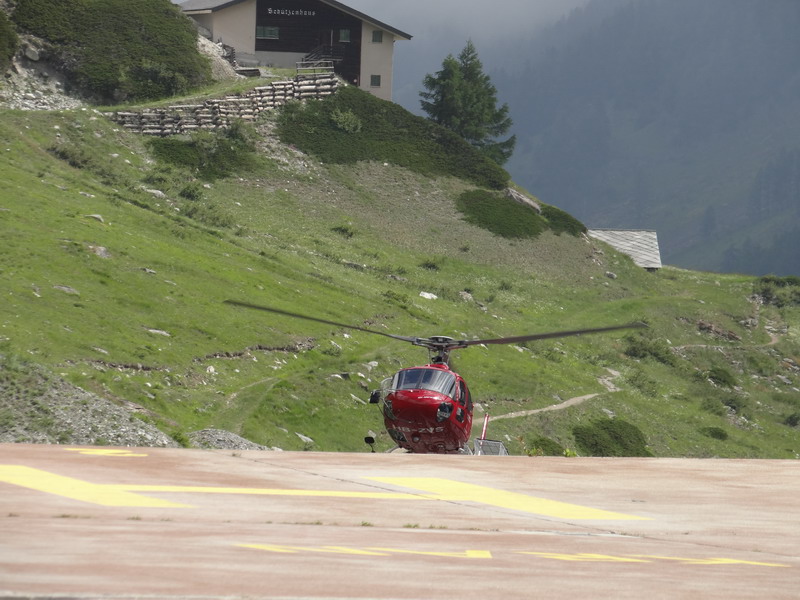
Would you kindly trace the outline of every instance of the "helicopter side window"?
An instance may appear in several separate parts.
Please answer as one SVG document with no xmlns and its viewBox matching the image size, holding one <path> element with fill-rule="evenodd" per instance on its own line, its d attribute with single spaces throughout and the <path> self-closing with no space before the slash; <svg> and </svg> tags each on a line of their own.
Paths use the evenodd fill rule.
<svg viewBox="0 0 800 600">
<path fill-rule="evenodd" d="M 421 368 L 417 369 L 408 369 L 398 372 L 395 376 L 393 388 L 398 390 L 409 389 L 423 389 L 438 392 L 452 397 L 455 389 L 455 376 L 450 372 L 429 368 Z"/>
<path fill-rule="evenodd" d="M 459 401 L 461 404 L 466 406 L 467 410 L 471 412 L 473 410 L 473 406 L 469 390 L 463 380 L 459 380 L 460 392 L 460 396 Z"/>
</svg>

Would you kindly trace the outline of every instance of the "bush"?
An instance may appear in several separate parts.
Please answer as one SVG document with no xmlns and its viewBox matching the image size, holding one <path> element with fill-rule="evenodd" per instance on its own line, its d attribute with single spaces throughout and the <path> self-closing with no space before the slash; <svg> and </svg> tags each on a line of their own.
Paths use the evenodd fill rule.
<svg viewBox="0 0 800 600">
<path fill-rule="evenodd" d="M 0 74 L 5 73 L 9 66 L 18 46 L 18 38 L 13 25 L 8 19 L 4 11 L 0 10 Z"/>
<path fill-rule="evenodd" d="M 457 200 L 456 206 L 465 216 L 465 221 L 506 238 L 534 238 L 547 228 L 547 223 L 532 210 L 498 193 L 485 190 L 473 190 L 462 193 Z"/>
<path fill-rule="evenodd" d="M 759 278 L 754 284 L 754 292 L 757 296 L 761 297 L 765 304 L 771 304 L 779 307 L 800 305 L 800 277 L 794 276 L 780 277 L 770 275 Z"/>
<path fill-rule="evenodd" d="M 255 129 L 241 121 L 234 121 L 229 128 L 216 132 L 196 132 L 188 140 L 175 137 L 155 138 L 146 140 L 154 156 L 159 160 L 172 165 L 187 168 L 209 181 L 225 177 L 235 172 L 245 171 L 253 168 L 257 162 L 255 137 Z"/>
<path fill-rule="evenodd" d="M 800 424 L 800 412 L 794 412 L 786 417 L 783 422 L 783 424 L 792 427 L 798 427 Z"/>
<path fill-rule="evenodd" d="M 327 99 L 305 103 L 289 102 L 279 110 L 277 132 L 282 142 L 290 144 L 328 163 L 351 164 L 361 161 L 379 160 L 388 162 L 427 176 L 448 175 L 461 178 L 490 189 L 503 189 L 511 177 L 503 168 L 484 156 L 459 136 L 421 117 L 413 115 L 398 105 L 375 97 L 351 85 L 340 89 Z"/>
<path fill-rule="evenodd" d="M 580 425 L 573 428 L 573 433 L 578 447 L 585 454 L 592 456 L 652 456 L 651 452 L 646 448 L 646 440 L 643 433 L 634 425 L 620 419 L 600 419 L 588 425 Z"/>
<path fill-rule="evenodd" d="M 210 67 L 208 61 L 197 51 L 195 27 L 170 0 L 136 0 L 136 10 L 131 10 L 129 0 L 20 0 L 12 17 L 19 27 L 54 44 L 66 75 L 71 83 L 87 96 L 102 102 L 153 99 L 179 94 L 210 81 Z"/>
<path fill-rule="evenodd" d="M 576 237 L 587 230 L 586 226 L 567 212 L 552 206 L 544 205 L 542 208 L 542 216 L 546 219 L 551 230 L 557 235 L 565 232 Z"/>
<path fill-rule="evenodd" d="M 724 441 L 728 439 L 728 434 L 724 429 L 715 426 L 711 426 L 700 429 L 700 433 L 708 437 L 719 440 Z"/>
<path fill-rule="evenodd" d="M 735 387 L 737 383 L 735 378 L 729 370 L 723 367 L 712 367 L 708 373 L 708 378 L 715 383 L 722 386 L 730 388 Z"/>
<path fill-rule="evenodd" d="M 565 448 L 553 440 L 543 436 L 537 436 L 525 441 L 526 453 L 529 456 L 565 456 Z"/>
<path fill-rule="evenodd" d="M 669 366 L 675 366 L 677 362 L 676 358 L 666 341 L 661 338 L 654 337 L 652 333 L 647 332 L 629 336 L 625 338 L 626 345 L 624 352 L 628 357 L 639 359 L 646 359 L 650 358 Z"/>
</svg>

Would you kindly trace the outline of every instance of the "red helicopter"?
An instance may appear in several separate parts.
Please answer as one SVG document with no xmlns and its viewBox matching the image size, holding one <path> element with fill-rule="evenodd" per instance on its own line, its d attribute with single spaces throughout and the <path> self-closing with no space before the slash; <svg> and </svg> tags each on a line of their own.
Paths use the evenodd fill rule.
<svg viewBox="0 0 800 600">
<path fill-rule="evenodd" d="M 278 314 L 383 336 L 429 349 L 429 364 L 402 369 L 382 382 L 381 388 L 372 392 L 369 403 L 380 404 L 386 430 L 398 447 L 414 453 L 470 453 L 468 445 L 473 419 L 473 402 L 465 380 L 448 366 L 451 350 L 486 344 L 511 344 L 537 340 L 646 327 L 643 322 L 600 328 L 544 333 L 491 339 L 459 340 L 445 336 L 435 336 L 426 338 L 402 336 L 259 305 L 226 299 L 226 304 Z M 366 437 L 365 442 L 374 445 L 374 438 Z"/>
</svg>

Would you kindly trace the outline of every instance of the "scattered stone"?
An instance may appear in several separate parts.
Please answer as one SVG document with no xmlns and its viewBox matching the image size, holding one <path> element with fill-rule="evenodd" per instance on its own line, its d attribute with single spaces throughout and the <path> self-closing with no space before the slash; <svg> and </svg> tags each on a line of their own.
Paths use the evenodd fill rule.
<svg viewBox="0 0 800 600">
<path fill-rule="evenodd" d="M 612 280 L 617 279 L 617 274 L 613 273 L 615 272 L 607 271 L 605 274 L 605 276 Z"/>
<path fill-rule="evenodd" d="M 107 259 L 111 258 L 111 255 L 107 248 L 100 246 L 89 245 L 88 248 L 94 254 L 101 258 Z"/>
<path fill-rule="evenodd" d="M 163 330 L 157 329 L 144 328 L 149 333 L 156 335 L 160 335 L 166 337 L 171 337 L 171 334 Z"/>
<path fill-rule="evenodd" d="M 58 285 L 54 285 L 53 288 L 63 292 L 69 295 L 73 295 L 80 296 L 80 292 L 70 286 Z"/>
<path fill-rule="evenodd" d="M 542 213 L 541 205 L 535 200 L 511 188 L 506 188 L 505 193 L 506 196 L 516 202 L 533 210 L 538 214 Z"/>
<path fill-rule="evenodd" d="M 205 449 L 249 450 L 259 450 L 263 451 L 274 450 L 281 450 L 278 448 L 270 448 L 250 441 L 229 431 L 217 429 L 205 429 L 189 433 L 188 436 L 190 443 L 195 447 Z"/>
<path fill-rule="evenodd" d="M 295 435 L 296 435 L 305 443 L 309 444 L 313 444 L 314 440 L 311 438 L 300 433 L 296 432 L 295 431 Z"/>
</svg>

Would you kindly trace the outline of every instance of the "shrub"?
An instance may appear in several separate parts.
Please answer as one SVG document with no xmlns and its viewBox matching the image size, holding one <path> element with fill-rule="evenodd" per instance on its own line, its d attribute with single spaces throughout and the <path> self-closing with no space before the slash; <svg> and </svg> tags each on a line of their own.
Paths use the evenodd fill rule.
<svg viewBox="0 0 800 600">
<path fill-rule="evenodd" d="M 176 137 L 154 138 L 146 140 L 152 153 L 158 160 L 177 166 L 187 168 L 209 181 L 225 177 L 233 173 L 252 169 L 257 161 L 254 127 L 235 120 L 229 128 L 215 132 L 196 132 L 188 139 L 181 139 Z"/>
<path fill-rule="evenodd" d="M 526 453 L 529 456 L 565 456 L 565 448 L 553 440 L 543 436 L 537 436 L 525 441 Z"/>
<path fill-rule="evenodd" d="M 169 0 L 136 0 L 136 10 L 130 10 L 130 0 L 20 0 L 12 17 L 19 27 L 53 43 L 69 81 L 86 95 L 102 102 L 151 99 L 174 95 L 211 81 L 209 62 L 197 51 L 195 27 Z"/>
<path fill-rule="evenodd" d="M 457 200 L 456 207 L 464 215 L 467 222 L 506 238 L 534 238 L 547 228 L 547 223 L 532 210 L 498 193 L 486 190 L 471 190 L 461 194 Z"/>
<path fill-rule="evenodd" d="M 786 417 L 782 423 L 790 427 L 797 427 L 800 423 L 800 412 L 794 412 Z"/>
<path fill-rule="evenodd" d="M 646 448 L 646 440 L 643 433 L 636 426 L 621 419 L 599 419 L 588 425 L 579 425 L 573 428 L 573 434 L 579 448 L 586 454 L 593 456 L 652 456 L 651 452 Z"/>
<path fill-rule="evenodd" d="M 625 340 L 626 345 L 624 352 L 628 357 L 639 359 L 646 359 L 651 358 L 663 364 L 671 366 L 675 366 L 677 361 L 668 344 L 661 338 L 654 337 L 652 333 L 648 332 L 629 336 Z"/>
<path fill-rule="evenodd" d="M 728 439 L 728 433 L 723 429 L 719 427 L 713 426 L 701 428 L 700 433 L 708 437 L 719 440 L 724 441 Z"/>
<path fill-rule="evenodd" d="M 573 236 L 577 236 L 586 231 L 587 229 L 585 225 L 568 213 L 553 206 L 545 205 L 542 208 L 542 216 L 546 219 L 551 230 L 557 235 L 565 232 Z"/>
<path fill-rule="evenodd" d="M 716 384 L 730 388 L 735 387 L 737 383 L 735 378 L 731 372 L 724 367 L 712 367 L 708 373 L 708 378 Z"/>
<path fill-rule="evenodd" d="M 347 164 L 370 160 L 383 160 L 427 176 L 448 175 L 465 179 L 485 188 L 503 189 L 509 180 L 509 174 L 494 162 L 484 156 L 459 136 L 421 117 L 413 115 L 398 105 L 375 97 L 351 85 L 340 89 L 327 99 L 305 103 L 289 102 L 279 110 L 277 132 L 281 140 L 330 163 Z M 358 143 L 353 143 L 352 135 L 358 135 Z"/>
<path fill-rule="evenodd" d="M 772 275 L 768 275 L 758 279 L 754 284 L 754 292 L 757 296 L 761 297 L 765 304 L 771 304 L 779 307 L 800 305 L 800 277 L 795 276 L 779 277 Z"/>
<path fill-rule="evenodd" d="M 198 201 L 202 199 L 202 186 L 197 182 L 190 182 L 183 187 L 179 192 L 179 195 L 183 198 L 193 201 Z"/>
<path fill-rule="evenodd" d="M 350 110 L 343 111 L 335 108 L 331 113 L 331 117 L 335 125 L 344 132 L 353 134 L 361 131 L 363 124 L 362 120 Z"/>
<path fill-rule="evenodd" d="M 0 10 L 0 74 L 4 73 L 8 68 L 17 49 L 18 43 L 18 38 L 12 23 L 8 19 L 4 11 Z"/>
</svg>

